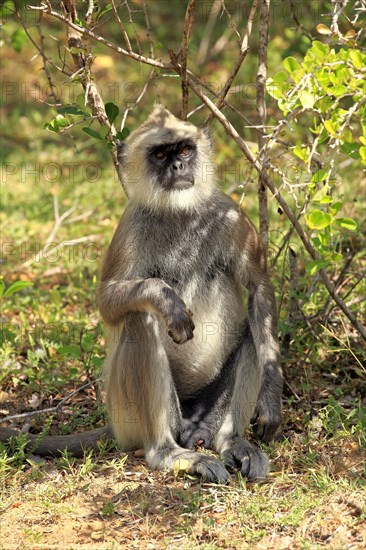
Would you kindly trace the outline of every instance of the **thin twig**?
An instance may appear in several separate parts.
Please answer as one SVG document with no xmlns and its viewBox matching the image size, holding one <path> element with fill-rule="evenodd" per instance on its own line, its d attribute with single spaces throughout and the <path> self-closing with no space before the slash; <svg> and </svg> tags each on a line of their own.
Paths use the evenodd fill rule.
<svg viewBox="0 0 366 550">
<path fill-rule="evenodd" d="M 189 85 L 196 95 L 204 102 L 214 115 L 221 123 L 228 134 L 233 138 L 249 161 L 260 174 L 262 169 L 262 165 L 256 158 L 248 146 L 225 116 L 207 96 L 203 93 L 201 89 L 192 78 L 188 78 Z M 294 227 L 311 258 L 314 260 L 318 259 L 315 250 L 308 239 L 303 229 L 292 210 L 268 176 L 269 175 L 265 175 L 264 181 L 288 218 Z M 328 292 L 339 307 L 357 330 L 363 339 L 366 341 L 366 331 L 364 327 L 349 309 L 335 290 L 331 282 L 325 269 L 323 268 L 319 270 L 320 276 Z M 178 72 L 180 67 L 177 67 Z"/>
<path fill-rule="evenodd" d="M 189 86 L 220 122 L 228 134 L 232 137 L 249 161 L 259 173 L 262 169 L 261 162 L 257 159 L 248 146 L 225 116 L 208 97 L 202 92 L 203 82 L 187 70 L 188 77 L 187 80 Z M 177 60 L 170 51 L 171 63 L 167 63 L 159 62 L 153 59 L 127 51 L 119 47 L 89 30 L 79 26 L 74 23 L 67 18 L 54 11 L 48 2 L 48 5 L 40 7 L 36 6 L 31 9 L 45 11 L 50 15 L 63 22 L 82 34 L 86 34 L 97 41 L 118 52 L 126 56 L 147 64 L 164 69 L 175 69 L 178 75 L 180 75 L 181 69 Z M 296 230 L 307 251 L 312 259 L 317 260 L 317 255 L 300 224 L 289 206 L 278 190 L 268 176 L 266 176 L 265 183 L 280 205 L 282 209 Z M 366 342 L 366 330 L 349 309 L 334 289 L 326 271 L 322 268 L 319 273 L 328 292 L 362 337 Z M 113 161 L 118 171 L 119 165 L 116 152 L 114 152 Z M 278 135 L 279 128 L 274 134 Z"/>
<path fill-rule="evenodd" d="M 150 81 L 155 77 L 156 71 L 153 67 L 144 86 L 141 92 L 135 101 L 135 102 L 131 107 L 127 107 L 123 115 L 121 123 L 121 131 L 123 130 L 129 112 L 131 111 L 138 105 L 145 94 L 148 88 Z"/>
<path fill-rule="evenodd" d="M 254 19 L 257 9 L 260 0 L 254 0 L 250 11 L 246 28 L 244 34 L 240 47 L 240 51 L 232 70 L 227 79 L 218 97 L 216 104 L 217 108 L 221 109 L 222 106 L 235 78 L 249 50 L 249 38 L 251 34 Z M 212 114 L 206 119 L 205 124 L 209 124 L 211 121 L 214 115 Z"/>
<path fill-rule="evenodd" d="M 130 52 L 113 43 L 99 35 L 96 34 L 89 29 L 82 27 L 71 21 L 66 17 L 49 7 L 41 6 L 29 6 L 30 9 L 42 11 L 63 22 L 74 30 L 78 31 L 81 35 L 85 35 L 89 36 L 98 42 L 119 53 L 140 62 L 164 69 L 172 69 L 174 68 L 171 63 L 166 63 L 152 59 L 136 53 L 132 51 Z"/>
<path fill-rule="evenodd" d="M 38 415 L 43 414 L 57 413 L 61 409 L 65 403 L 75 395 L 90 386 L 102 381 L 103 377 L 98 378 L 89 382 L 78 388 L 66 396 L 55 406 L 44 409 L 18 414 L 13 415 L 2 418 L 0 418 L 0 423 L 10 422 L 11 421 Z"/>
<path fill-rule="evenodd" d="M 139 36 L 132 15 L 133 11 L 130 7 L 128 0 L 124 0 L 124 4 L 126 7 L 129 17 L 129 22 L 132 26 L 136 41 L 137 48 L 139 52 L 140 55 L 142 51 Z"/>
<path fill-rule="evenodd" d="M 120 30 L 126 44 L 127 50 L 131 53 L 132 49 L 130 41 L 121 19 L 118 13 L 118 11 L 114 0 L 111 0 L 111 4 L 114 15 L 120 28 Z"/>
<path fill-rule="evenodd" d="M 28 267 L 34 263 L 39 261 L 44 257 L 51 257 L 56 251 L 65 246 L 71 246 L 92 240 L 100 239 L 98 235 L 91 235 L 75 239 L 68 241 L 64 241 L 49 249 L 49 245 L 53 242 L 58 231 L 63 224 L 82 219 L 90 215 L 90 211 L 88 212 L 72 218 L 67 222 L 67 218 L 76 210 L 76 206 L 74 205 L 60 216 L 59 211 L 58 199 L 55 194 L 53 198 L 54 217 L 55 219 L 54 224 L 43 248 L 31 258 L 22 263 L 22 267 Z"/>
<path fill-rule="evenodd" d="M 147 6 L 145 1 L 143 1 L 143 10 L 145 18 L 146 28 L 146 32 L 149 43 L 150 49 L 150 57 L 155 60 L 155 57 L 154 42 L 152 38 L 152 32 L 148 11 Z"/>
<path fill-rule="evenodd" d="M 197 58 L 197 64 L 202 65 L 206 61 L 209 47 L 210 40 L 217 18 L 219 14 L 219 9 L 221 5 L 221 0 L 214 0 L 203 35 L 198 51 Z"/>
<path fill-rule="evenodd" d="M 287 350 L 288 351 L 291 339 L 293 335 L 296 325 L 297 315 L 299 308 L 297 296 L 298 290 L 298 261 L 296 252 L 290 247 L 289 250 L 289 263 L 290 285 L 290 294 L 288 308 L 288 330 L 287 330 L 283 340 L 283 348 L 286 354 Z"/>
<path fill-rule="evenodd" d="M 188 94 L 187 71 L 187 57 L 188 45 L 191 32 L 194 20 L 195 10 L 195 0 L 189 0 L 186 11 L 185 15 L 182 41 L 180 49 L 181 69 L 182 102 L 182 114 L 181 116 L 182 120 L 187 120 L 188 110 Z"/>
<path fill-rule="evenodd" d="M 259 33 L 259 60 L 256 81 L 256 100 L 259 119 L 260 123 L 265 127 L 267 119 L 265 96 L 265 88 L 267 77 L 267 62 L 268 34 L 270 11 L 270 0 L 262 0 L 260 12 Z M 261 158 L 263 168 L 258 177 L 258 199 L 259 221 L 259 231 L 265 250 L 267 250 L 268 242 L 269 219 L 268 204 L 268 189 L 264 182 L 264 178 L 267 172 L 268 156 L 265 146 L 266 141 L 262 131 L 258 137 L 259 158 Z"/>
<path fill-rule="evenodd" d="M 40 37 L 41 42 L 42 42 L 41 46 L 36 43 L 20 16 L 18 11 L 16 11 L 16 16 L 28 38 L 33 45 L 41 56 L 43 61 L 43 68 L 52 90 L 56 87 L 55 86 L 52 80 L 51 74 L 47 66 L 49 64 L 60 72 L 68 76 L 71 74 L 64 70 L 66 69 L 60 67 L 50 58 L 44 53 L 44 48 L 43 36 L 37 22 L 37 27 Z"/>
<path fill-rule="evenodd" d="M 334 34 L 342 38 L 343 38 L 341 33 L 339 30 L 338 21 L 340 16 L 346 7 L 348 3 L 348 0 L 332 0 L 332 6 L 333 10 L 332 17 L 331 29 Z"/>
</svg>

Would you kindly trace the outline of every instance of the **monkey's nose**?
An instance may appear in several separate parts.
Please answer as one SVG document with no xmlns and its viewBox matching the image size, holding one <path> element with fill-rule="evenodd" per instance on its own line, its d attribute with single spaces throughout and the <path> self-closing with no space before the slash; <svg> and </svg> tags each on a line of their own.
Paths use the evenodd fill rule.
<svg viewBox="0 0 366 550">
<path fill-rule="evenodd" d="M 178 171 L 179 170 L 183 170 L 183 163 L 180 161 L 176 161 L 172 163 L 172 165 L 173 169 Z"/>
</svg>

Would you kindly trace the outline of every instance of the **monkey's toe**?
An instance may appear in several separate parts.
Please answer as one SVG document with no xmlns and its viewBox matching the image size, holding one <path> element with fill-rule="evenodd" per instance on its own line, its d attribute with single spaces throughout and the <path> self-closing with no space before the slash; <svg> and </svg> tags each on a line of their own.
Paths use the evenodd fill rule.
<svg viewBox="0 0 366 550">
<path fill-rule="evenodd" d="M 189 472 L 194 474 L 198 474 L 207 481 L 215 483 L 219 483 L 223 484 L 227 483 L 230 478 L 230 475 L 220 460 L 216 458 L 201 454 L 197 454 L 197 458 L 194 462 L 190 467 Z"/>
<path fill-rule="evenodd" d="M 243 476 L 247 477 L 248 480 L 262 479 L 266 478 L 270 470 L 269 461 L 267 455 L 257 447 L 242 439 L 237 439 L 227 450 L 222 453 L 221 457 L 226 465 L 230 468 L 236 468 L 240 469 Z"/>
<path fill-rule="evenodd" d="M 263 417 L 258 417 L 252 425 L 253 433 L 256 438 L 266 443 L 270 443 L 275 437 L 280 427 L 282 422 L 282 418 L 271 420 L 267 420 Z"/>
</svg>

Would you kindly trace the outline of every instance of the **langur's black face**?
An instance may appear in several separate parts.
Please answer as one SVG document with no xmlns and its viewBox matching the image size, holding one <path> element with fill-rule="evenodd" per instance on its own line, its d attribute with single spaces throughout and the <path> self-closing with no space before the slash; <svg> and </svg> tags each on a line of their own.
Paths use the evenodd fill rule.
<svg viewBox="0 0 366 550">
<path fill-rule="evenodd" d="M 150 171 L 155 175 L 158 182 L 165 190 L 183 190 L 188 189 L 194 185 L 195 181 L 194 176 L 196 167 L 197 149 L 193 141 L 185 139 L 174 143 L 166 144 L 162 144 L 152 147 L 148 152 L 148 162 Z"/>
</svg>

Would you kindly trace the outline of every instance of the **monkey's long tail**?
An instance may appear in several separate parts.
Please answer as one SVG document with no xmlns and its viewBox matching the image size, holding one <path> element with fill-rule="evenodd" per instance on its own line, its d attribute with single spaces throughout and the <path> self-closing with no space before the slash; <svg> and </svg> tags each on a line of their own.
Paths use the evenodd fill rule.
<svg viewBox="0 0 366 550">
<path fill-rule="evenodd" d="M 85 450 L 94 449 L 98 449 L 98 444 L 103 439 L 107 439 L 112 437 L 112 433 L 109 426 L 100 428 L 82 433 L 71 434 L 64 436 L 47 436 L 43 437 L 39 435 L 30 434 L 26 434 L 27 437 L 26 450 L 40 456 L 52 456 L 56 457 L 61 455 L 65 450 L 77 457 L 83 457 Z M 0 427 L 0 442 L 8 442 L 11 437 L 16 437 L 21 433 L 17 430 L 8 428 Z"/>
</svg>

